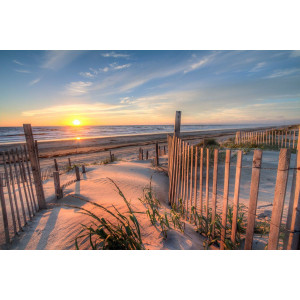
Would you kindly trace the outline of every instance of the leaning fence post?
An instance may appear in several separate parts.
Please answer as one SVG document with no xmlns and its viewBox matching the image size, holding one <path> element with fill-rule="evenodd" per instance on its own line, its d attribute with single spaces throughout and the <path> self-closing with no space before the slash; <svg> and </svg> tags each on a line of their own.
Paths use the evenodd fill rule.
<svg viewBox="0 0 300 300">
<path fill-rule="evenodd" d="M 80 173 L 79 168 L 80 167 L 76 166 L 75 167 L 76 181 L 80 181 Z"/>
<path fill-rule="evenodd" d="M 62 189 L 60 185 L 60 176 L 58 171 L 54 171 L 53 174 L 54 183 L 55 191 L 56 198 L 59 199 L 63 198 L 63 193 Z"/>
<path fill-rule="evenodd" d="M 281 149 L 280 151 L 278 167 L 276 183 L 274 197 L 270 228 L 268 243 L 268 250 L 277 250 L 277 247 L 279 238 L 280 228 L 282 216 L 287 184 L 289 168 L 291 153 L 289 149 Z"/>
<path fill-rule="evenodd" d="M 39 207 L 42 208 L 46 208 L 46 204 L 43 187 L 41 177 L 38 160 L 34 141 L 33 136 L 31 124 L 23 124 L 24 131 L 30 160 L 35 184 L 36 193 L 38 201 Z"/>
<path fill-rule="evenodd" d="M 222 215 L 222 219 L 221 238 L 220 249 L 223 250 L 225 249 L 225 247 L 226 231 L 227 217 L 228 202 L 229 188 L 230 168 L 230 167 L 231 150 L 227 149 L 226 151 L 225 165 L 224 182 L 224 189 L 223 200 Z"/>
<path fill-rule="evenodd" d="M 299 249 L 300 243 L 300 139 L 298 135 L 297 152 L 297 163 L 295 191 L 294 197 L 292 214 L 290 230 L 289 239 L 288 238 L 287 249 L 290 250 L 294 250 Z M 299 127 L 299 131 L 300 133 L 300 129 Z"/>
<path fill-rule="evenodd" d="M 3 218 L 3 222 L 5 233 L 5 238 L 7 245 L 10 241 L 9 232 L 8 221 L 7 212 L 5 202 L 5 200 L 3 188 L 3 183 L 2 176 L 1 174 L 0 181 L 0 195 L 1 209 Z"/>
<path fill-rule="evenodd" d="M 242 161 L 242 150 L 238 150 L 237 157 L 236 168 L 235 185 L 234 194 L 233 207 L 232 226 L 231 240 L 234 245 L 236 241 L 237 224 L 237 220 L 239 203 L 240 181 L 241 177 Z"/>
<path fill-rule="evenodd" d="M 250 191 L 250 195 L 248 213 L 248 220 L 246 232 L 245 245 L 245 250 L 251 250 L 252 248 L 253 239 L 255 222 L 256 215 L 257 203 L 259 187 L 260 178 L 260 174 L 262 159 L 262 150 L 254 150 L 252 168 L 252 173 Z"/>
</svg>

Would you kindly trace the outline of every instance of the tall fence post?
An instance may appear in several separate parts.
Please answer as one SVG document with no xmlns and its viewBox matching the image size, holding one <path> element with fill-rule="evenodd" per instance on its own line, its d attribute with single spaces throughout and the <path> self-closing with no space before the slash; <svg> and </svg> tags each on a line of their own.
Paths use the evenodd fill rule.
<svg viewBox="0 0 300 300">
<path fill-rule="evenodd" d="M 280 151 L 278 167 L 276 183 L 274 197 L 272 214 L 271 219 L 269 236 L 268 243 L 268 250 L 277 250 L 277 247 L 279 238 L 280 228 L 283 210 L 284 203 L 285 199 L 286 189 L 288 178 L 289 169 L 291 153 L 289 149 L 281 149 Z"/>
<path fill-rule="evenodd" d="M 34 142 L 31 124 L 23 124 L 23 128 L 24 130 L 29 157 L 31 164 L 32 171 L 35 185 L 36 193 L 39 206 L 41 209 L 46 208 L 46 204 L 43 187 L 41 177 L 39 166 L 38 158 L 36 152 L 35 142 Z"/>
<path fill-rule="evenodd" d="M 55 170 L 58 171 L 58 167 L 57 160 L 55 158 L 54 161 Z"/>
<path fill-rule="evenodd" d="M 3 180 L 1 175 L 0 177 L 0 195 L 1 209 L 3 218 L 3 222 L 5 234 L 5 238 L 7 245 L 10 241 L 9 232 L 8 221 L 7 212 L 5 202 L 3 187 Z M 7 184 L 9 184 L 8 182 Z"/>
<path fill-rule="evenodd" d="M 179 137 L 180 133 L 181 121 L 181 111 L 176 111 L 175 118 L 175 120 L 174 133 L 176 137 Z"/>
<path fill-rule="evenodd" d="M 262 159 L 262 150 L 254 150 L 252 168 L 252 173 L 250 191 L 250 195 L 248 213 L 248 219 L 246 232 L 245 245 L 245 250 L 251 250 L 252 248 L 253 239 L 255 222 L 257 205 L 258 193 L 259 189 L 260 175 Z"/>
<path fill-rule="evenodd" d="M 54 171 L 53 174 L 54 183 L 55 191 L 56 198 L 59 199 L 63 198 L 63 193 L 60 183 L 60 176 L 58 171 Z"/>
<path fill-rule="evenodd" d="M 287 249 L 290 250 L 294 250 L 299 249 L 300 243 L 300 139 L 298 134 L 297 153 L 297 165 L 295 190 L 293 207 L 292 214 L 290 230 L 290 232 L 287 245 Z M 299 129 L 299 134 L 300 132 L 300 127 Z"/>
</svg>

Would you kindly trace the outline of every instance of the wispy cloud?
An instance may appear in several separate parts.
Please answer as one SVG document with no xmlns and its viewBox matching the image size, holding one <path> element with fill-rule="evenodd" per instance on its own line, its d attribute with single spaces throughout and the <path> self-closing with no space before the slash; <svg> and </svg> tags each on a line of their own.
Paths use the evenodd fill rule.
<svg viewBox="0 0 300 300">
<path fill-rule="evenodd" d="M 31 117 L 35 116 L 54 115 L 63 114 L 80 114 L 78 115 L 98 114 L 102 112 L 106 112 L 110 110 L 114 110 L 122 107 L 123 106 L 103 103 L 100 103 L 88 104 L 83 103 L 81 104 L 61 105 L 53 106 L 35 110 L 30 110 L 22 112 L 22 115 L 25 116 Z"/>
<path fill-rule="evenodd" d="M 88 82 L 78 81 L 76 82 L 72 82 L 66 85 L 65 88 L 65 93 L 72 96 L 78 96 L 83 95 L 89 92 L 89 87 L 91 87 L 93 83 L 92 82 Z"/>
<path fill-rule="evenodd" d="M 129 68 L 131 65 L 132 64 L 128 64 L 118 65 L 117 63 L 113 63 L 108 66 L 102 68 L 94 69 L 96 68 L 92 68 L 88 69 L 91 71 L 87 72 L 80 72 L 79 74 L 84 77 L 87 78 L 93 78 L 97 77 L 98 74 L 102 72 L 107 73 L 108 71 L 115 70 L 120 70 Z"/>
<path fill-rule="evenodd" d="M 70 63 L 79 56 L 82 52 L 78 51 L 46 51 L 44 62 L 41 67 L 43 68 L 55 70 L 61 69 Z"/>
<path fill-rule="evenodd" d="M 87 72 L 80 72 L 79 75 L 80 75 L 87 78 L 94 78 L 96 76 L 95 73 Z"/>
<path fill-rule="evenodd" d="M 37 84 L 41 79 L 42 78 L 38 78 L 34 80 L 33 80 L 28 84 L 31 86 Z"/>
<path fill-rule="evenodd" d="M 300 72 L 300 68 L 294 68 L 292 69 L 278 70 L 273 72 L 273 73 L 265 77 L 266 78 L 274 78 L 287 76 L 296 74 Z"/>
<path fill-rule="evenodd" d="M 23 66 L 24 64 L 17 60 L 13 60 L 14 63 L 19 65 Z"/>
<path fill-rule="evenodd" d="M 116 63 L 112 63 L 114 64 L 110 64 L 110 67 L 114 70 L 119 70 L 123 69 L 128 68 L 132 65 L 130 64 L 119 65 Z"/>
<path fill-rule="evenodd" d="M 257 72 L 263 69 L 263 67 L 267 64 L 264 62 L 259 62 L 261 63 L 257 63 L 250 71 L 251 72 Z"/>
<path fill-rule="evenodd" d="M 14 71 L 21 73 L 31 73 L 31 71 L 23 69 L 17 69 Z"/>
<path fill-rule="evenodd" d="M 123 104 L 132 104 L 137 103 L 137 100 L 131 97 L 124 97 L 120 99 L 120 103 Z"/>
<path fill-rule="evenodd" d="M 102 54 L 103 57 L 121 58 L 128 58 L 131 56 L 128 54 L 121 53 L 117 53 L 113 51 L 111 52 L 107 52 Z"/>
</svg>

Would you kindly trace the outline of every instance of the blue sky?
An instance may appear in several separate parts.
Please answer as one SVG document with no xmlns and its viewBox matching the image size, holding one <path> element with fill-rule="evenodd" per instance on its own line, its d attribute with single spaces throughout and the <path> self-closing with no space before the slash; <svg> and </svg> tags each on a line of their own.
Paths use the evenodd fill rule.
<svg viewBox="0 0 300 300">
<path fill-rule="evenodd" d="M 175 110 L 182 110 L 182 122 L 187 124 L 282 123 L 300 123 L 300 51 L 0 51 L 0 126 L 20 126 L 24 123 L 31 123 L 35 125 L 67 125 L 77 118 L 85 125 L 138 124 L 173 124 Z"/>
</svg>

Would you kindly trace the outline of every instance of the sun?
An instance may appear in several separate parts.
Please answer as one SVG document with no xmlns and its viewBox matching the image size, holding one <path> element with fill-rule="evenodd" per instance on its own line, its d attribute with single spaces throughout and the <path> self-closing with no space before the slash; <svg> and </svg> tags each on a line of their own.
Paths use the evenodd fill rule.
<svg viewBox="0 0 300 300">
<path fill-rule="evenodd" d="M 74 126 L 78 126 L 82 124 L 81 123 L 79 120 L 73 120 L 73 122 L 72 122 Z"/>
</svg>

